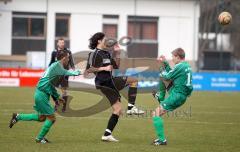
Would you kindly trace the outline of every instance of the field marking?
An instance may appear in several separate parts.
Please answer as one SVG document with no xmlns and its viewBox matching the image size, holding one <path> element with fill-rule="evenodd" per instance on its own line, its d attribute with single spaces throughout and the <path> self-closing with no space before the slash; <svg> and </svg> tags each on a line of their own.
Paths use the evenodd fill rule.
<svg viewBox="0 0 240 152">
<path fill-rule="evenodd" d="M 219 114 L 226 115 L 240 115 L 240 112 L 234 112 L 230 111 L 226 112 L 218 112 L 208 111 L 198 112 L 194 112 L 194 110 L 192 110 L 191 115 L 198 114 L 212 114 L 216 115 L 214 114 L 219 115 Z M 19 109 L 0 109 L 0 112 L 13 112 L 11 111 L 18 112 L 28 112 L 30 111 L 35 112 L 34 109 L 29 109 L 29 107 L 26 108 L 28 109 L 17 108 Z M 103 113 L 108 113 L 112 111 L 110 109 L 108 112 L 108 109 L 105 111 L 100 112 Z M 170 117 L 175 113 L 173 112 L 171 112 L 170 114 L 169 112 Z M 146 111 L 151 111 L 151 109 L 142 109 Z M 179 111 L 176 111 L 175 112 L 177 112 L 177 113 L 176 115 L 182 115 L 180 114 L 182 113 L 178 113 L 179 112 Z M 74 110 L 78 111 L 76 110 L 82 110 L 80 109 L 74 109 Z M 190 113 L 187 110 L 188 114 Z M 99 114 L 98 112 L 97 114 Z M 140 115 L 139 117 L 141 117 Z M 180 112 L 182 111 L 180 110 L 181 111 Z"/>
<path fill-rule="evenodd" d="M 197 124 L 214 125 L 240 125 L 240 123 L 232 122 L 217 122 L 201 121 L 191 121 L 190 122 L 191 118 L 184 118 L 189 120 L 190 121 L 186 121 L 172 120 L 173 121 L 166 123 L 169 124 Z M 97 116 L 93 117 L 94 116 L 88 117 L 65 117 L 58 115 L 55 117 L 59 118 L 72 120 L 77 119 L 80 121 L 82 120 L 80 119 L 87 120 L 85 119 L 96 120 L 106 120 L 106 122 L 109 118 L 109 116 L 103 117 L 95 117 Z M 143 117 L 139 116 L 139 117 L 137 116 L 133 118 L 130 117 L 132 116 L 127 116 L 129 117 L 124 117 L 120 120 L 123 121 L 127 121 L 131 120 L 130 121 L 138 120 L 142 119 L 140 120 L 151 120 L 151 118 L 149 117 Z M 1 115 L 12 115 L 9 113 L 4 113 Z M 0 122 L 1 123 L 5 123 L 7 122 L 1 121 Z M 164 118 L 167 119 L 169 118 Z"/>
<path fill-rule="evenodd" d="M 15 103 L 4 103 L 0 102 L 0 105 L 33 105 L 34 103 L 35 102 L 31 103 L 27 102 Z"/>
</svg>

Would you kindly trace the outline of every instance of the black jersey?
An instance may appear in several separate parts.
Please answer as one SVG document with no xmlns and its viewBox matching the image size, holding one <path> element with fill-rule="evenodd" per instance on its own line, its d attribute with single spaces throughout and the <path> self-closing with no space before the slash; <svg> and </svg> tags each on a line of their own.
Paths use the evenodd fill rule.
<svg viewBox="0 0 240 152">
<path fill-rule="evenodd" d="M 64 68 L 68 70 L 70 68 L 68 67 L 75 68 L 73 59 L 72 54 L 69 48 L 65 48 L 62 50 L 55 49 L 52 53 L 51 56 L 51 62 L 50 60 L 49 66 L 53 63 L 57 61 L 57 55 L 59 51 L 67 51 L 69 54 L 69 62 L 67 66 L 65 67 Z"/>
<path fill-rule="evenodd" d="M 114 69 L 117 69 L 118 67 L 115 61 L 112 57 L 109 51 L 105 51 L 100 49 L 95 49 L 95 51 L 89 54 L 88 63 L 87 68 L 91 67 L 92 66 L 96 68 L 103 67 L 105 67 L 109 65 L 112 65 Z M 98 71 L 100 72 L 95 72 L 96 78 L 94 78 L 98 81 L 107 81 L 112 79 L 112 72 L 110 71 Z"/>
</svg>

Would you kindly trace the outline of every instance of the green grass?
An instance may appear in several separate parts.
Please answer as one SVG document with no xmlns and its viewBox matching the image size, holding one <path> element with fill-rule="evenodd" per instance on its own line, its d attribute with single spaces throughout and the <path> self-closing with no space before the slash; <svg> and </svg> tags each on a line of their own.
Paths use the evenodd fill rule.
<svg viewBox="0 0 240 152">
<path fill-rule="evenodd" d="M 124 115 L 120 120 L 118 125 L 115 129 L 114 134 L 120 141 L 119 143 L 109 143 L 101 142 L 100 138 L 107 124 L 111 112 L 111 108 L 103 112 L 87 117 L 64 117 L 57 115 L 57 121 L 50 131 L 47 138 L 54 143 L 42 145 L 35 143 L 34 139 L 41 127 L 41 123 L 35 122 L 19 122 L 11 129 L 7 128 L 12 112 L 18 112 L 29 113 L 33 112 L 33 98 L 34 88 L 0 88 L 0 152 L 13 152 L 18 151 L 24 152 L 47 151 L 59 151 L 64 152 L 87 151 L 110 152 L 114 151 L 125 152 L 123 151 L 135 152 L 144 151 L 149 152 L 153 151 L 174 152 L 203 152 L 221 151 L 232 152 L 236 152 L 240 151 L 240 93 L 198 92 L 194 92 L 185 104 L 176 112 L 164 117 L 165 125 L 165 130 L 168 141 L 168 146 L 156 147 L 149 144 L 155 137 L 155 133 L 153 129 L 152 122 L 149 113 L 143 117 L 127 117 Z M 98 102 L 99 97 L 91 94 L 80 92 L 69 92 L 74 98 L 71 103 L 71 108 L 75 109 L 80 109 L 89 105 L 93 105 Z M 140 94 L 137 98 L 137 104 L 143 108 L 149 110 L 154 109 L 158 104 L 154 102 L 150 94 Z M 122 101 L 126 109 L 126 99 Z"/>
</svg>

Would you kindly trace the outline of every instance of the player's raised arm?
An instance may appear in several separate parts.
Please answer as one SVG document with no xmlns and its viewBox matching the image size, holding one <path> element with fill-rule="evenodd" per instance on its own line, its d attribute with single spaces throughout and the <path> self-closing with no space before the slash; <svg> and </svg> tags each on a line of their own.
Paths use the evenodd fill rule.
<svg viewBox="0 0 240 152">
<path fill-rule="evenodd" d="M 172 69 L 171 68 L 169 64 L 164 55 L 161 55 L 161 56 L 157 58 L 158 65 L 159 63 L 160 65 L 160 71 L 166 70 L 164 71 L 168 72 Z"/>
<path fill-rule="evenodd" d="M 161 77 L 168 80 L 173 79 L 174 79 L 183 73 L 181 72 L 184 71 L 185 66 L 181 63 L 185 60 L 185 52 L 180 48 L 178 48 L 173 51 L 172 52 L 172 60 L 175 65 L 173 69 L 169 71 L 166 70 L 166 71 L 160 73 L 160 77 Z M 161 59 L 165 61 L 167 60 L 165 59 Z"/>
<path fill-rule="evenodd" d="M 75 69 L 74 61 L 71 51 L 68 49 L 67 49 L 69 53 L 69 64 L 72 69 Z"/>
<path fill-rule="evenodd" d="M 167 80 L 171 80 L 178 76 L 179 75 L 181 71 L 181 67 L 178 65 L 176 65 L 173 69 L 168 72 L 166 71 L 164 71 L 160 73 L 160 77 Z"/>
<path fill-rule="evenodd" d="M 93 66 L 88 69 L 87 72 L 90 73 L 98 72 L 103 71 L 112 71 L 112 69 L 113 69 L 111 65 L 108 65 L 110 66 L 95 68 L 97 67 L 93 67 Z"/>
<path fill-rule="evenodd" d="M 55 87 L 54 86 L 51 90 L 50 94 L 52 97 L 54 101 L 58 101 L 60 97 L 60 95 L 57 91 Z"/>
<path fill-rule="evenodd" d="M 113 51 L 112 55 L 111 64 L 113 65 L 113 69 L 119 69 L 120 65 L 120 60 L 121 48 L 120 48 L 118 43 L 116 43 L 113 47 Z"/>
<path fill-rule="evenodd" d="M 113 69 L 119 69 L 120 65 L 120 58 L 112 58 L 111 61 L 111 63 L 113 67 Z"/>
<path fill-rule="evenodd" d="M 49 66 L 53 63 L 55 62 L 56 55 L 56 51 L 54 50 L 51 54 L 51 59 L 49 65 Z"/>
<path fill-rule="evenodd" d="M 102 71 L 112 71 L 113 68 L 112 65 L 107 66 L 103 66 L 104 62 L 103 64 L 103 60 L 102 57 L 97 53 L 99 52 L 92 52 L 90 53 L 89 54 L 88 59 L 88 63 L 86 68 L 85 73 L 94 73 Z"/>
<path fill-rule="evenodd" d="M 60 51 L 62 52 L 58 53 L 57 58 L 59 59 L 59 63 L 57 67 L 56 65 L 55 73 L 56 72 L 55 74 L 61 76 L 65 75 L 70 76 L 76 76 L 81 74 L 80 70 L 78 70 L 72 71 L 64 69 L 64 66 L 68 65 L 69 61 L 69 52 L 65 51 Z"/>
</svg>

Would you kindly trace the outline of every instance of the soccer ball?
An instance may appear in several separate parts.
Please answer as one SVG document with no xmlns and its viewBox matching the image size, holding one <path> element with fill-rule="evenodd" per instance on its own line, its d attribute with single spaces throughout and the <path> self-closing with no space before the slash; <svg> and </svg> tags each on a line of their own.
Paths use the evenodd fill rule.
<svg viewBox="0 0 240 152">
<path fill-rule="evenodd" d="M 226 25 L 230 24 L 230 23 L 232 19 L 232 17 L 230 13 L 225 11 L 226 12 L 221 12 L 218 17 L 218 20 L 221 25 Z"/>
</svg>

